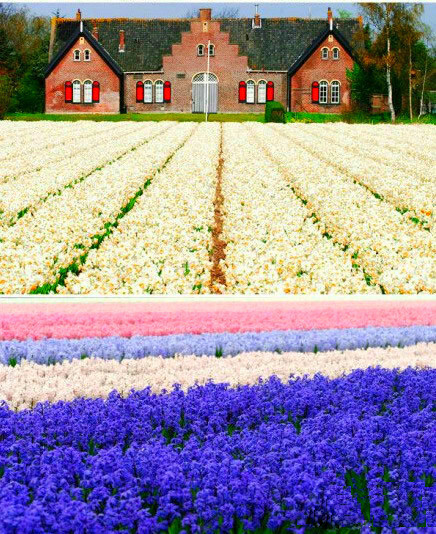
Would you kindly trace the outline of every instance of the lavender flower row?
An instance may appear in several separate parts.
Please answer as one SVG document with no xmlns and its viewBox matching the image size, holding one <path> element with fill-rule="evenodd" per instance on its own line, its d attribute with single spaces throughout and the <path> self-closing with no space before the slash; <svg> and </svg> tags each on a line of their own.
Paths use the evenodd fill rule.
<svg viewBox="0 0 436 534">
<path fill-rule="evenodd" d="M 436 370 L 408 370 L 402 372 L 379 369 L 357 370 L 347 376 L 332 380 L 319 375 L 282 383 L 276 378 L 250 386 L 230 388 L 223 384 L 193 387 L 186 393 L 179 389 L 158 396 L 147 390 L 134 393 L 125 399 L 113 392 L 105 402 L 101 399 L 39 404 L 33 411 L 14 412 L 0 405 L 0 533 L 99 533 L 212 532 L 295 531 L 296 527 L 331 529 L 341 527 L 362 527 L 362 532 L 369 532 L 369 526 L 387 528 L 390 533 L 397 527 L 428 527 L 436 524 L 434 501 L 436 455 L 434 405 Z"/>
<path fill-rule="evenodd" d="M 182 334 L 162 336 L 134 336 L 130 338 L 118 337 L 70 339 L 52 339 L 17 341 L 0 341 L 0 364 L 17 363 L 24 359 L 42 364 L 53 363 L 87 357 L 121 360 L 125 358 L 134 359 L 152 356 L 172 357 L 176 354 L 188 354 L 216 356 L 231 356 L 242 352 L 263 351 L 290 351 L 311 352 L 393 346 L 409 346 L 421 342 L 436 342 L 436 326 L 413 326 L 411 327 L 375 327 L 344 329 L 335 329 L 304 331 L 298 330 L 263 332 L 203 334 Z"/>
</svg>

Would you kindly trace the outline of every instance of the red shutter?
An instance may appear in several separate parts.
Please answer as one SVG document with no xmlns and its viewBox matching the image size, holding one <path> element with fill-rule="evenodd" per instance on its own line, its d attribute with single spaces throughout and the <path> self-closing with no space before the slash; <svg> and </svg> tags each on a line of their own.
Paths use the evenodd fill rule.
<svg viewBox="0 0 436 534">
<path fill-rule="evenodd" d="M 169 81 L 165 81 L 164 83 L 163 96 L 164 102 L 168 103 L 171 102 L 171 84 Z"/>
<path fill-rule="evenodd" d="M 67 103 L 71 103 L 73 98 L 73 92 L 72 83 L 71 81 L 67 81 L 66 83 L 65 81 L 65 102 Z"/>
<path fill-rule="evenodd" d="M 266 100 L 269 101 L 273 101 L 274 99 L 274 84 L 272 81 L 268 81 L 267 83 L 266 96 Z"/>
<path fill-rule="evenodd" d="M 98 103 L 100 100 L 100 85 L 98 81 L 94 81 L 92 87 L 92 102 L 94 103 Z"/>
<path fill-rule="evenodd" d="M 312 83 L 311 95 L 312 103 L 319 103 L 319 83 L 315 81 L 315 82 Z"/>
<path fill-rule="evenodd" d="M 240 82 L 239 83 L 239 102 L 241 103 L 245 103 L 246 101 L 246 82 L 242 81 Z"/>
<path fill-rule="evenodd" d="M 138 81 L 136 84 L 136 102 L 143 102 L 144 100 L 144 85 L 142 81 Z"/>
</svg>

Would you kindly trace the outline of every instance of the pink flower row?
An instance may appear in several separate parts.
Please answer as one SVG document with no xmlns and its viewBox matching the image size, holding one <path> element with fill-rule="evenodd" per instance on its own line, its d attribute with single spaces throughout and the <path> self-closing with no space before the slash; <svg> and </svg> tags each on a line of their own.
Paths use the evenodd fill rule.
<svg viewBox="0 0 436 534">
<path fill-rule="evenodd" d="M 418 301 L 386 301 L 264 302 L 237 301 L 205 302 L 111 302 L 89 303 L 85 302 L 65 303 L 56 302 L 15 304 L 2 302 L 0 310 L 0 340 L 17 340 L 51 338 L 77 338 L 115 336 L 130 337 L 134 335 L 148 336 L 152 335 L 253 332 L 281 330 L 305 330 L 339 328 L 358 328 L 370 326 L 386 327 L 421 326 L 436 325 L 436 301 Z"/>
</svg>

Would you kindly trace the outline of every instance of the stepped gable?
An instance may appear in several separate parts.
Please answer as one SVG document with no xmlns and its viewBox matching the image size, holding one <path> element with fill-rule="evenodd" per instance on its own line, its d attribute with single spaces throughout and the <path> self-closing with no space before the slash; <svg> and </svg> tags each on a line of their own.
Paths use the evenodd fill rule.
<svg viewBox="0 0 436 534">
<path fill-rule="evenodd" d="M 230 33 L 230 43 L 239 45 L 239 55 L 247 55 L 249 67 L 255 70 L 288 70 L 327 27 L 326 19 L 280 18 L 263 18 L 261 28 L 252 28 L 252 18 L 212 19 L 221 23 L 220 29 Z M 115 19 L 83 19 L 84 25 L 91 33 L 95 24 L 98 28 L 98 39 L 100 43 L 125 72 L 134 71 L 153 71 L 162 69 L 162 56 L 171 54 L 171 45 L 181 42 L 181 33 L 190 31 L 190 23 L 197 19 Z M 79 21 L 68 19 L 58 19 L 54 49 L 55 54 L 68 40 L 77 27 Z M 357 19 L 336 19 L 333 24 L 351 45 L 353 34 L 360 24 Z M 124 29 L 126 46 L 124 54 L 119 52 L 119 31 Z"/>
</svg>

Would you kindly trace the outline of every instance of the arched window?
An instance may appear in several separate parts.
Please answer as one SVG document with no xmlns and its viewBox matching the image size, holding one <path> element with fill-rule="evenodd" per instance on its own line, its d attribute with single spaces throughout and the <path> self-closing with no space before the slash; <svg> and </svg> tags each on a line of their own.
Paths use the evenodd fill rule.
<svg viewBox="0 0 436 534">
<path fill-rule="evenodd" d="M 246 103 L 253 104 L 255 103 L 255 82 L 252 80 L 248 80 L 246 83 Z"/>
<path fill-rule="evenodd" d="M 66 83 L 65 81 L 65 102 L 67 103 L 71 103 L 73 99 L 73 90 L 72 83 L 71 81 L 67 81 Z"/>
<path fill-rule="evenodd" d="M 267 82 L 266 96 L 266 100 L 269 101 L 273 101 L 274 99 L 274 82 L 270 81 Z"/>
<path fill-rule="evenodd" d="M 163 81 L 159 80 L 155 82 L 155 102 L 158 103 L 163 103 Z"/>
<path fill-rule="evenodd" d="M 80 61 L 80 57 L 81 53 L 80 50 L 76 49 L 75 51 L 74 49 L 73 56 L 73 60 L 76 61 Z"/>
<path fill-rule="evenodd" d="M 204 48 L 205 48 L 203 44 L 199 44 L 198 46 L 197 44 L 197 56 L 204 56 Z"/>
<path fill-rule="evenodd" d="M 331 84 L 331 103 L 334 104 L 339 104 L 340 102 L 340 82 L 338 81 L 332 81 Z"/>
<path fill-rule="evenodd" d="M 311 97 L 312 103 L 319 103 L 319 83 L 316 81 L 315 80 L 312 84 L 311 91 Z"/>
<path fill-rule="evenodd" d="M 144 86 L 143 99 L 144 103 L 152 103 L 153 101 L 153 85 L 151 80 L 147 80 L 144 82 Z"/>
<path fill-rule="evenodd" d="M 210 44 L 209 47 L 209 56 L 214 56 L 215 54 L 215 46 L 212 44 Z"/>
<path fill-rule="evenodd" d="M 328 47 L 323 47 L 321 50 L 321 58 L 324 60 L 328 59 L 329 54 L 329 50 Z"/>
<path fill-rule="evenodd" d="M 80 103 L 81 101 L 81 83 L 79 80 L 75 80 L 72 82 L 73 96 L 72 102 L 75 103 Z"/>
<path fill-rule="evenodd" d="M 171 84 L 169 81 L 165 81 L 164 83 L 163 94 L 163 98 L 164 102 L 168 103 L 171 102 Z"/>
<path fill-rule="evenodd" d="M 92 85 L 92 102 L 94 103 L 98 103 L 100 100 L 100 85 L 98 81 L 94 81 Z"/>
<path fill-rule="evenodd" d="M 339 48 L 335 47 L 334 49 L 333 47 L 333 58 L 334 60 L 338 60 L 339 58 Z"/>
<path fill-rule="evenodd" d="M 144 100 L 144 84 L 142 81 L 138 81 L 136 84 L 136 102 L 143 102 Z"/>
<path fill-rule="evenodd" d="M 327 104 L 328 98 L 328 82 L 326 81 L 323 81 L 319 82 L 319 103 L 322 104 Z"/>
<path fill-rule="evenodd" d="M 83 85 L 83 99 L 84 103 L 92 103 L 93 99 L 92 96 L 92 85 L 93 87 L 92 81 L 88 80 L 86 80 Z"/>
<path fill-rule="evenodd" d="M 91 54 L 89 49 L 85 49 L 84 52 L 84 61 L 90 61 Z"/>
<path fill-rule="evenodd" d="M 238 101 L 241 103 L 245 103 L 246 101 L 246 83 L 245 81 L 241 81 L 239 82 L 238 97 Z"/>
<path fill-rule="evenodd" d="M 262 80 L 258 82 L 258 100 L 257 98 L 258 103 L 262 103 L 260 104 L 266 103 L 266 92 L 267 82 L 264 80 Z"/>
</svg>

